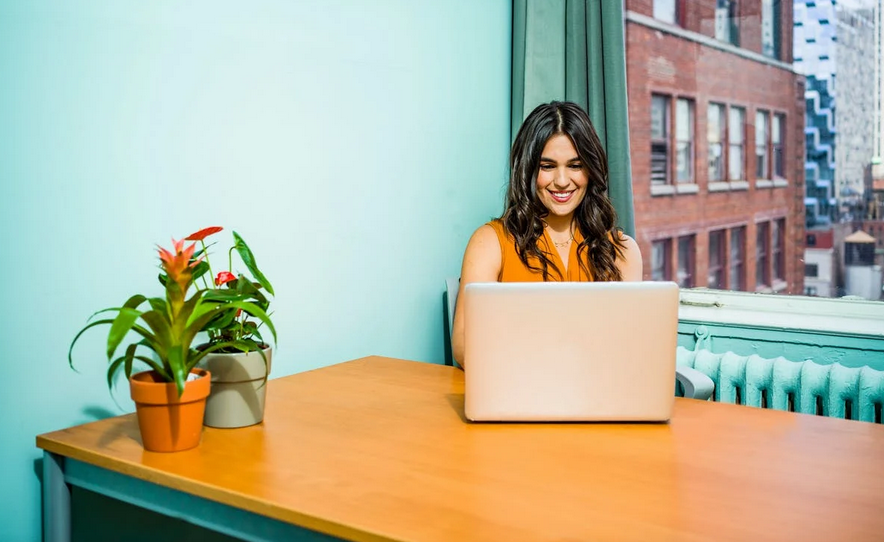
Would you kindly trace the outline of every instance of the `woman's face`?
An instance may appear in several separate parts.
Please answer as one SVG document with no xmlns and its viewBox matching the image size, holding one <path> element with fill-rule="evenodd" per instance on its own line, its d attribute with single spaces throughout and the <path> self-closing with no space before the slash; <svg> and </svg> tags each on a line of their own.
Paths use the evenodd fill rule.
<svg viewBox="0 0 884 542">
<path fill-rule="evenodd" d="M 563 217 L 571 216 L 575 210 L 584 198 L 588 181 L 587 167 L 580 160 L 577 152 L 570 138 L 563 134 L 557 134 L 550 138 L 546 143 L 543 149 L 536 181 L 537 194 L 542 203 L 552 215 Z"/>
</svg>

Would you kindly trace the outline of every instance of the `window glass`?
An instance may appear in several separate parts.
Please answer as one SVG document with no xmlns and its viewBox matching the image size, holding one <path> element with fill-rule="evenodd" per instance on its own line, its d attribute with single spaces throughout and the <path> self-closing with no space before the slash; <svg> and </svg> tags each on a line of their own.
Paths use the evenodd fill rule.
<svg viewBox="0 0 884 542">
<path fill-rule="evenodd" d="M 731 107 L 729 111 L 728 136 L 729 143 L 728 158 L 729 180 L 733 181 L 744 180 L 744 160 L 745 162 L 744 147 L 745 109 L 738 107 Z"/>
</svg>

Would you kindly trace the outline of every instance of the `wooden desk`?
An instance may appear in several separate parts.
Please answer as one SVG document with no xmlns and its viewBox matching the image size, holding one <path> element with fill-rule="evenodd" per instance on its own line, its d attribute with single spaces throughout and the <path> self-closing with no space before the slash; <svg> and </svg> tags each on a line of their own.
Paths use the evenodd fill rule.
<svg viewBox="0 0 884 542">
<path fill-rule="evenodd" d="M 305 533 L 310 540 L 329 540 L 328 536 L 360 541 L 677 540 L 753 541 L 884 540 L 884 426 L 678 398 L 671 424 L 470 424 L 463 419 L 463 373 L 451 367 L 371 357 L 270 381 L 264 425 L 232 430 L 206 428 L 199 448 L 176 454 L 149 453 L 142 450 L 134 415 L 117 417 L 39 436 L 36 444 L 46 451 L 44 483 L 48 532 L 64 540 L 70 483 L 160 512 L 187 517 L 189 521 L 249 540 L 289 540 Z"/>
</svg>

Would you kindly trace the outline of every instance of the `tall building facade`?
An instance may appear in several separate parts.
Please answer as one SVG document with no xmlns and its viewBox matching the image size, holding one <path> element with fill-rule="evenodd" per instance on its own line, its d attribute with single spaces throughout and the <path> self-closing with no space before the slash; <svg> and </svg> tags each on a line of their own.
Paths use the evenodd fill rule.
<svg viewBox="0 0 884 542">
<path fill-rule="evenodd" d="M 645 258 L 645 279 L 674 280 L 683 286 L 767 292 L 803 293 L 804 209 L 804 78 L 792 69 L 792 1 L 759 0 L 626 0 L 627 77 L 630 109 L 630 133 L 637 240 Z"/>
<path fill-rule="evenodd" d="M 865 171 L 878 151 L 875 144 L 880 144 L 880 55 L 879 0 L 796 0 L 794 4 L 794 68 L 806 77 L 806 193 L 807 227 L 824 227 L 833 221 L 862 219 L 865 185 Z"/>
</svg>

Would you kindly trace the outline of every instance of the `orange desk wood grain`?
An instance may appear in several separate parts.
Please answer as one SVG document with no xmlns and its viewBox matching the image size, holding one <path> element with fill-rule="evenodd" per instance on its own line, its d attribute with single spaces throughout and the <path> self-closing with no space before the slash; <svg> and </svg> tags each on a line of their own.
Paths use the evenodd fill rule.
<svg viewBox="0 0 884 542">
<path fill-rule="evenodd" d="M 464 373 L 451 367 L 377 357 L 370 357 L 270 381 L 264 424 L 235 430 L 205 428 L 199 448 L 173 455 L 144 452 L 132 414 L 38 436 L 38 446 L 56 454 L 337 537 L 358 541 L 677 540 L 753 541 L 884 540 L 884 426 L 678 398 L 670 424 L 472 424 L 463 419 Z"/>
</svg>

